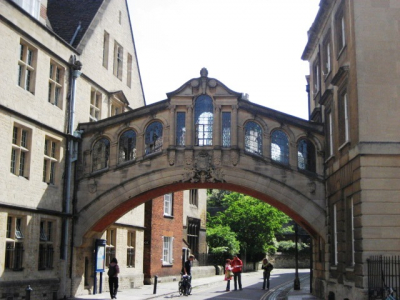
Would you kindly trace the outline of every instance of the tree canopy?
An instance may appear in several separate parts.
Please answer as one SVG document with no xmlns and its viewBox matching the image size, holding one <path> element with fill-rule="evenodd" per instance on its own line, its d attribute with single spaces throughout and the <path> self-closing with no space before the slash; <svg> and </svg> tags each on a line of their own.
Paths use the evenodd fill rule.
<svg viewBox="0 0 400 300">
<path fill-rule="evenodd" d="M 275 248 L 274 243 L 276 234 L 280 234 L 284 231 L 290 231 L 291 227 L 285 228 L 281 227 L 291 219 L 282 212 L 268 204 L 249 196 L 234 192 L 224 195 L 223 203 L 228 207 L 225 211 L 219 212 L 213 217 L 209 217 L 207 226 L 214 235 L 221 231 L 214 232 L 211 228 L 227 227 L 235 234 L 238 241 L 239 241 L 242 254 L 246 254 L 247 258 L 254 261 L 267 252 L 272 248 Z M 211 247 L 229 246 L 222 244 L 214 243 Z M 212 238 L 215 240 L 223 242 L 223 239 Z M 207 228 L 207 235 L 209 231 Z"/>
</svg>

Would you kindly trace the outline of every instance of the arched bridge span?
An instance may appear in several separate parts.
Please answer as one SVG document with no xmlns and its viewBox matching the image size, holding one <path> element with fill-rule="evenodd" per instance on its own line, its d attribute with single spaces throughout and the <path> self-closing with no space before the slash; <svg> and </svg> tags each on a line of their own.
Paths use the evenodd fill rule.
<svg viewBox="0 0 400 300">
<path fill-rule="evenodd" d="M 169 192 L 197 188 L 216 188 L 242 192 L 268 202 L 286 213 L 314 235 L 325 236 L 325 212 L 322 162 L 323 132 L 321 124 L 312 123 L 250 102 L 241 94 L 231 90 L 217 80 L 207 76 L 207 71 L 203 68 L 200 78 L 191 79 L 174 92 L 167 94 L 169 99 L 94 123 L 81 124 L 79 129 L 83 131 L 78 164 L 75 245 L 81 245 L 85 237 L 103 231 L 111 224 L 131 209 L 146 201 Z"/>
</svg>

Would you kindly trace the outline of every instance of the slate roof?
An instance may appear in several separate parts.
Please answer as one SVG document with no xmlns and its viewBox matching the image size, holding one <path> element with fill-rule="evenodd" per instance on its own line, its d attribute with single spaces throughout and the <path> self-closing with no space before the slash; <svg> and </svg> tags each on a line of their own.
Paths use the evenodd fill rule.
<svg viewBox="0 0 400 300">
<path fill-rule="evenodd" d="M 104 0 L 48 0 L 47 13 L 48 19 L 54 32 L 62 38 L 68 43 L 70 43 L 80 23 L 81 27 L 72 44 L 72 46 L 76 48 L 79 44 Z"/>
</svg>

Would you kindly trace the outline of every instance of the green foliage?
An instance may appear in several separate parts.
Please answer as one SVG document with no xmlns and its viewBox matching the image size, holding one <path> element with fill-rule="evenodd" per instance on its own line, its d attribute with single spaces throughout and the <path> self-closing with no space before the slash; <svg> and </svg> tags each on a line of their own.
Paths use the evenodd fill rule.
<svg viewBox="0 0 400 300">
<path fill-rule="evenodd" d="M 246 254 L 249 261 L 255 261 L 261 256 L 268 252 L 274 252 L 276 249 L 274 242 L 276 234 L 280 234 L 284 231 L 282 225 L 286 223 L 290 220 L 285 214 L 273 207 L 257 199 L 235 192 L 233 192 L 225 195 L 223 201 L 227 208 L 224 212 L 220 212 L 214 217 L 209 217 L 207 227 L 211 229 L 218 226 L 227 227 L 236 234 L 237 239 L 240 243 L 240 249 L 242 254 Z M 207 238 L 208 236 L 208 228 L 207 230 Z"/>
<path fill-rule="evenodd" d="M 291 241 L 282 241 L 278 242 L 278 247 L 277 247 L 279 252 L 293 254 L 295 253 L 295 242 L 290 240 Z M 309 245 L 305 243 L 299 242 L 298 245 L 298 253 L 309 253 L 310 249 Z"/>
<path fill-rule="evenodd" d="M 231 256 L 239 251 L 239 243 L 236 238 L 236 234 L 233 232 L 231 230 L 228 226 L 217 225 L 214 227 L 207 227 L 206 237 L 207 243 L 210 249 L 210 253 L 216 254 L 221 253 L 225 253 Z"/>
<path fill-rule="evenodd" d="M 207 189 L 207 194 L 208 198 L 207 199 L 207 206 L 210 207 L 226 207 L 225 196 L 230 194 L 232 192 L 225 190 L 213 189 L 209 189 L 208 191 Z"/>
</svg>

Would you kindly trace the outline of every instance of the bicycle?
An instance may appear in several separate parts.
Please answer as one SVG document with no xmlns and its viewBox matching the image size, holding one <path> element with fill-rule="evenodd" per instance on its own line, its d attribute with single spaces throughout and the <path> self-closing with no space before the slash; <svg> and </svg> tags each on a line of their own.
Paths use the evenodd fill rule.
<svg viewBox="0 0 400 300">
<path fill-rule="evenodd" d="M 179 282 L 179 294 L 182 295 L 186 296 L 190 295 L 192 290 L 191 281 L 191 277 L 188 275 L 183 275 L 182 273 L 181 279 Z"/>
</svg>

